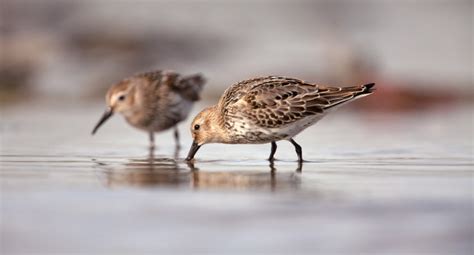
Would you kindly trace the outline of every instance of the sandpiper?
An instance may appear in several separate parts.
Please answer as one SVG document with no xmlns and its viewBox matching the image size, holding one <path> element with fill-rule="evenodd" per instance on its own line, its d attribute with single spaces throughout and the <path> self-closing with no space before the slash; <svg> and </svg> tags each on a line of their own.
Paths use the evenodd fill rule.
<svg viewBox="0 0 474 255">
<path fill-rule="evenodd" d="M 276 76 L 268 76 L 241 81 L 228 88 L 220 99 L 218 104 L 207 108 L 202 111 L 194 118 L 191 127 L 193 142 L 186 160 L 191 160 L 202 145 L 209 143 L 244 144 L 256 144 L 271 143 L 271 149 L 269 160 L 273 161 L 277 146 L 276 141 L 283 140 L 288 140 L 294 145 L 300 164 L 303 160 L 301 146 L 292 138 L 308 127 L 314 124 L 329 112 L 339 106 L 358 98 L 371 94 L 374 89 L 374 83 L 359 86 L 345 87 L 332 87 L 307 83 L 298 79 Z"/>
<path fill-rule="evenodd" d="M 107 109 L 93 129 L 92 134 L 95 134 L 100 126 L 115 113 L 121 113 L 129 124 L 133 126 L 149 133 L 150 148 L 154 148 L 154 132 L 159 132 L 174 127 L 174 134 L 177 146 L 179 147 L 179 136 L 177 124 L 188 116 L 194 102 L 199 100 L 199 95 L 205 83 L 204 77 L 200 74 L 195 74 L 187 76 L 182 76 L 175 72 L 171 71 L 162 71 L 158 70 L 134 75 L 119 82 L 111 86 L 106 95 Z"/>
</svg>

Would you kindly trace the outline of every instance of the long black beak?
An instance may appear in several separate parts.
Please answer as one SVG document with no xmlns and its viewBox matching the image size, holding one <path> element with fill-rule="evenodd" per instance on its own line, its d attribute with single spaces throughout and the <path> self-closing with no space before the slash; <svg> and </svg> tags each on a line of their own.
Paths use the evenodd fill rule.
<svg viewBox="0 0 474 255">
<path fill-rule="evenodd" d="M 193 159 L 194 157 L 194 156 L 201 146 L 199 145 L 194 141 L 193 142 L 189 151 L 188 155 L 186 159 L 186 161 L 189 161 Z"/>
<path fill-rule="evenodd" d="M 91 134 L 94 135 L 100 126 L 108 119 L 113 115 L 113 110 L 110 108 L 108 108 L 104 113 L 99 121 L 94 128 Z"/>
</svg>

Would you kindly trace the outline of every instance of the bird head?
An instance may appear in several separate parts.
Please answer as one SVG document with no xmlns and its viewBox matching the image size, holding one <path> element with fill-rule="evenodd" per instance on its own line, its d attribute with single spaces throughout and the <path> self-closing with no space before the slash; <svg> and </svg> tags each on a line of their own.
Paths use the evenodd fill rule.
<svg viewBox="0 0 474 255">
<path fill-rule="evenodd" d="M 193 120 L 190 128 L 193 140 L 188 156 L 185 160 L 191 160 L 202 145 L 209 143 L 220 143 L 225 142 L 225 133 L 222 127 L 217 106 L 213 106 L 205 109 L 198 114 Z"/>
<path fill-rule="evenodd" d="M 95 134 L 99 127 L 104 123 L 115 113 L 120 113 L 124 115 L 129 115 L 133 111 L 135 104 L 135 99 L 134 95 L 135 81 L 128 79 L 126 79 L 110 87 L 106 95 L 107 108 L 103 114 L 99 121 L 93 129 L 92 134 Z"/>
</svg>

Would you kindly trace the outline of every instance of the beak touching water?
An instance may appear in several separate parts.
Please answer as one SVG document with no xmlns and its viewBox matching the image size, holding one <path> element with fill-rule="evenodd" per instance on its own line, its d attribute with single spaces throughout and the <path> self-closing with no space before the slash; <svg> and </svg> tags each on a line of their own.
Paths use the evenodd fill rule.
<svg viewBox="0 0 474 255">
<path fill-rule="evenodd" d="M 194 157 L 194 156 L 201 146 L 197 144 L 194 140 L 189 151 L 188 155 L 186 159 L 186 161 L 189 161 L 193 159 Z"/>
<path fill-rule="evenodd" d="M 110 108 L 108 108 L 104 113 L 99 121 L 94 128 L 92 132 L 92 135 L 94 135 L 100 126 L 108 119 L 113 115 L 113 110 Z"/>
</svg>

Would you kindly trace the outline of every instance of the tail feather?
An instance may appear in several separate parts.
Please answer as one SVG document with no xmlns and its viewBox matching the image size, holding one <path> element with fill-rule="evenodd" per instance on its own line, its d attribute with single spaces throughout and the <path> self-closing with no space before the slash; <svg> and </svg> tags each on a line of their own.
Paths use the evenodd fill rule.
<svg viewBox="0 0 474 255">
<path fill-rule="evenodd" d="M 194 74 L 192 75 L 184 76 L 177 82 L 176 86 L 180 92 L 182 96 L 192 101 L 198 101 L 200 98 L 200 94 L 204 85 L 206 82 L 206 80 L 203 75 L 199 74 Z"/>
<path fill-rule="evenodd" d="M 330 102 L 330 104 L 323 108 L 326 109 L 332 108 L 336 106 L 339 106 L 353 100 L 370 94 L 375 90 L 374 85 L 375 87 L 375 83 L 371 83 L 360 86 L 350 87 L 346 87 L 342 89 L 339 93 L 335 93 L 332 95 L 327 95 L 322 97 L 326 99 Z"/>
<path fill-rule="evenodd" d="M 374 85 L 375 87 L 375 83 L 368 83 L 370 84 L 366 84 L 362 86 L 365 89 L 363 93 L 371 93 L 375 90 Z"/>
</svg>

